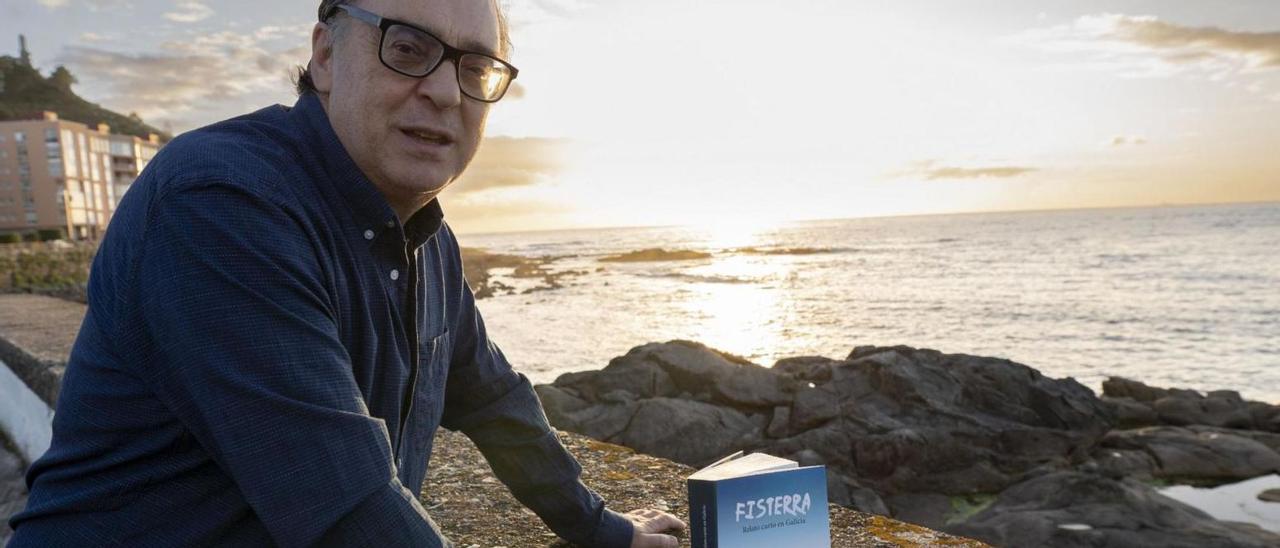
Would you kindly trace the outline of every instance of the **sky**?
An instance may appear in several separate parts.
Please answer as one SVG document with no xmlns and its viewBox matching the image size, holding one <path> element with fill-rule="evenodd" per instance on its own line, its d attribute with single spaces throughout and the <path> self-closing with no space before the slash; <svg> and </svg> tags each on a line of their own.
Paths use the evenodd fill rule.
<svg viewBox="0 0 1280 548">
<path fill-rule="evenodd" d="M 911 214 L 1280 200 L 1280 2 L 1273 0 L 903 0 L 892 2 L 849 0 L 508 0 L 519 88 L 491 110 L 486 142 L 467 173 L 441 197 L 448 221 L 461 233 L 589 227 L 685 224 L 752 227 L 795 220 Z M 26 34 L 35 64 L 46 72 L 64 64 L 78 77 L 78 94 L 120 112 L 136 112 L 153 124 L 177 133 L 276 103 L 292 104 L 291 71 L 306 61 L 317 0 L 2 0 L 0 21 L 0 53 L 16 55 L 18 33 Z"/>
</svg>

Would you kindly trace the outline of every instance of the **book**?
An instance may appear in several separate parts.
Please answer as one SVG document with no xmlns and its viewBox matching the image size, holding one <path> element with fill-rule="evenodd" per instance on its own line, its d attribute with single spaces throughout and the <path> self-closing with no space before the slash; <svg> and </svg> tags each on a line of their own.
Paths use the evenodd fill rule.
<svg viewBox="0 0 1280 548">
<path fill-rule="evenodd" d="M 830 538 L 825 466 L 799 467 L 797 462 L 761 453 L 746 455 L 739 451 L 696 472 L 687 479 L 690 514 L 691 546 L 697 548 L 830 548 Z"/>
</svg>

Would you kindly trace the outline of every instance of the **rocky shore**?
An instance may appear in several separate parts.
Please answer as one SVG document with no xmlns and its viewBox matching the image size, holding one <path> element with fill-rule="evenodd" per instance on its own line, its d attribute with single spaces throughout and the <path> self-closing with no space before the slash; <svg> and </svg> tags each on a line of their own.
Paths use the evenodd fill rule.
<svg viewBox="0 0 1280 548">
<path fill-rule="evenodd" d="M 496 478 L 472 443 L 464 435 L 440 430 L 434 445 L 432 462 L 421 500 L 441 528 L 459 547 L 565 547 L 533 514 L 522 507 Z M 0 367 L 8 366 L 37 396 L 55 406 L 59 387 L 72 341 L 86 310 L 82 304 L 36 295 L 0 295 Z M 632 449 L 561 431 L 561 439 L 582 465 L 584 481 L 603 496 L 612 508 L 623 511 L 646 507 L 662 508 L 687 518 L 685 479 L 694 469 L 666 459 L 637 453 Z M 833 505 L 830 510 L 833 546 L 888 548 L 923 546 L 946 546 L 981 547 L 985 544 L 881 516 Z M 27 463 L 0 438 L 0 547 L 8 540 L 7 518 L 24 508 L 27 496 L 23 475 Z M 683 537 L 682 546 L 688 546 L 688 536 Z"/>
<path fill-rule="evenodd" d="M 1132 380 L 1111 378 L 1100 396 L 1074 380 L 1048 378 L 1031 367 L 1005 360 L 906 347 L 857 346 L 846 358 L 801 357 L 782 360 L 769 369 L 686 340 L 643 345 L 612 361 L 603 370 L 567 374 L 537 389 L 554 426 L 697 467 L 742 448 L 827 466 L 831 502 L 1004 546 L 1280 546 L 1280 535 L 1251 524 L 1218 521 L 1201 511 L 1160 494 L 1155 485 L 1179 484 L 1214 485 L 1280 472 L 1280 406 L 1242 400 L 1238 393 L 1153 388 Z"/>
<path fill-rule="evenodd" d="M 490 271 L 494 269 L 512 269 L 511 277 L 517 279 L 534 279 L 534 285 L 518 292 L 524 294 L 563 287 L 563 279 L 589 273 L 582 270 L 548 270 L 548 265 L 564 257 L 550 256 L 534 258 L 505 254 L 492 253 L 480 248 L 462 248 L 461 252 L 463 260 L 464 274 L 471 286 L 477 300 L 491 297 L 498 294 L 516 294 L 518 289 L 493 278 Z"/>
</svg>

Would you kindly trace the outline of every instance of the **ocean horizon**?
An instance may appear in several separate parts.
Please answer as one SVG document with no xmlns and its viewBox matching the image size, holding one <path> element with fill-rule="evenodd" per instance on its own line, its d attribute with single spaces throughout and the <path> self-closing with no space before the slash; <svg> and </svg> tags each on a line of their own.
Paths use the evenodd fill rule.
<svg viewBox="0 0 1280 548">
<path fill-rule="evenodd" d="M 537 289 L 539 280 L 516 276 L 513 268 L 492 269 L 493 280 L 511 289 L 478 302 L 490 335 L 516 368 L 536 382 L 550 382 L 562 373 L 605 367 L 610 359 L 644 343 L 687 338 L 769 367 L 780 358 L 809 355 L 843 358 L 856 345 L 901 345 L 1011 359 L 1058 378 L 1073 377 L 1096 391 L 1108 376 L 1121 376 L 1164 387 L 1239 390 L 1246 398 L 1280 404 L 1280 257 L 1280 203 L 1258 203 L 965 213 L 803 221 L 768 226 L 596 228 L 458 235 L 462 245 L 496 253 L 555 258 L 545 265 L 564 287 Z M 603 263 L 602 258 L 653 249 L 688 252 L 693 259 Z"/>
</svg>

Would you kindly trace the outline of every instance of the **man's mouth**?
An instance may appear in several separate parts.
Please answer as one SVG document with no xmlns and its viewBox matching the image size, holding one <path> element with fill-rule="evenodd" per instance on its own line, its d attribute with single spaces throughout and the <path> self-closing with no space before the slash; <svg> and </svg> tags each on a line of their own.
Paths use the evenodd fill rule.
<svg viewBox="0 0 1280 548">
<path fill-rule="evenodd" d="M 450 136 L 444 133 L 426 129 L 402 129 L 401 131 L 411 138 L 425 143 L 442 146 L 452 144 L 453 140 Z"/>
</svg>

